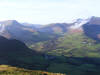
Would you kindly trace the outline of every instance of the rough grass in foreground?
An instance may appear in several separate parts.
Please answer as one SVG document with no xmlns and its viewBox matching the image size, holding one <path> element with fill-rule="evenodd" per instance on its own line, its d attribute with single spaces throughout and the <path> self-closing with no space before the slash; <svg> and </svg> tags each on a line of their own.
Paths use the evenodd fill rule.
<svg viewBox="0 0 100 75">
<path fill-rule="evenodd" d="M 28 70 L 21 68 L 13 67 L 6 65 L 0 65 L 0 75 L 64 75 L 66 74 L 54 73 L 53 73 L 42 71 Z"/>
</svg>

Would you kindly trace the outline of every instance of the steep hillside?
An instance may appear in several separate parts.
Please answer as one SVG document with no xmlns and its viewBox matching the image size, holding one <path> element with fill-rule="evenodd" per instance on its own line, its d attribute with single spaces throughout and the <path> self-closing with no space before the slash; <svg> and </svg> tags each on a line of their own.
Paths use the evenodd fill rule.
<svg viewBox="0 0 100 75">
<path fill-rule="evenodd" d="M 92 17 L 89 22 L 83 25 L 83 30 L 85 34 L 86 35 L 91 38 L 95 40 L 100 41 L 100 17 Z"/>
<path fill-rule="evenodd" d="M 46 67 L 48 63 L 48 62 L 42 55 L 42 54 L 36 52 L 30 49 L 23 43 L 19 41 L 15 40 L 11 40 L 5 39 L 5 38 L 0 36 L 0 64 L 5 64 L 15 66 L 21 67 L 29 69 L 41 69 L 41 70 L 46 68 Z"/>
<path fill-rule="evenodd" d="M 42 53 L 37 52 L 30 49 L 23 43 L 19 41 L 15 40 L 9 40 L 5 38 L 0 36 L 0 65 L 4 64 L 5 65 L 9 65 L 18 67 L 27 69 L 36 70 L 42 70 L 50 72 L 59 73 L 67 73 L 67 71 L 56 71 L 52 69 L 49 70 L 49 67 L 53 64 L 58 63 L 60 62 L 57 62 L 61 60 L 59 58 L 55 59 L 56 57 L 57 56 L 53 56 Z M 8 71 L 11 71 L 9 67 L 8 69 L 6 68 L 2 68 L 1 66 L 0 70 L 5 69 L 9 70 L 7 71 L 1 71 L 0 73 L 3 74 L 12 73 L 16 73 L 19 71 L 10 72 Z M 21 71 L 22 73 L 26 73 L 28 71 Z M 52 60 L 56 60 L 57 61 L 52 61 Z M 53 68 L 52 66 L 51 68 Z M 20 71 L 19 72 L 20 74 Z"/>
</svg>

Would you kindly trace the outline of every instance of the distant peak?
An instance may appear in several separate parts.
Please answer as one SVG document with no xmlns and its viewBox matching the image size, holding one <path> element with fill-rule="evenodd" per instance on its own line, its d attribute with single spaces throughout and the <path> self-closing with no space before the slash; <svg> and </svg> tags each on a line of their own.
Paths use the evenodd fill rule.
<svg viewBox="0 0 100 75">
<path fill-rule="evenodd" d="M 4 25 L 16 25 L 21 24 L 15 20 L 4 20 L 6 21 L 1 21 L 0 23 Z"/>
<path fill-rule="evenodd" d="M 100 26 L 100 17 L 92 16 L 89 21 L 89 24 L 99 24 Z"/>
<path fill-rule="evenodd" d="M 5 21 L 3 22 L 15 23 L 19 23 L 15 20 L 7 20 Z"/>
<path fill-rule="evenodd" d="M 90 19 L 82 19 L 78 18 L 80 19 L 76 19 L 75 23 L 74 21 L 73 24 L 70 28 L 75 29 L 83 27 L 81 26 L 89 22 Z"/>
</svg>

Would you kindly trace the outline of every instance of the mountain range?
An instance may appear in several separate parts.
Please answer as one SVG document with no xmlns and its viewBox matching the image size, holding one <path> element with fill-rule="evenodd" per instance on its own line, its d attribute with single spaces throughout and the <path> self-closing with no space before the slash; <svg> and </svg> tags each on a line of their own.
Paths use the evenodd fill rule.
<svg viewBox="0 0 100 75">
<path fill-rule="evenodd" d="M 99 29 L 100 19 L 99 17 L 94 17 L 93 15 L 93 17 L 86 19 L 78 19 L 75 21 L 71 23 L 54 23 L 46 25 L 42 26 L 44 25 L 37 24 L 21 23 L 17 22 L 16 20 L 12 20 L 0 21 L 0 35 L 5 37 L 9 39 L 16 39 L 26 43 L 29 42 L 34 41 L 32 42 L 36 42 L 40 40 L 40 41 L 43 40 L 43 41 L 47 40 L 51 38 L 51 39 L 61 35 L 67 32 L 82 32 L 86 33 L 86 35 L 93 37 L 94 37 L 94 34 L 96 38 L 97 36 L 96 40 L 98 38 L 99 40 L 99 35 L 95 34 L 98 33 L 99 33 Z M 89 30 L 91 32 L 91 27 L 94 33 L 90 33 L 89 34 Z M 94 27 L 95 25 L 95 29 Z M 88 28 L 89 26 L 89 29 Z"/>
<path fill-rule="evenodd" d="M 0 64 L 10 65 L 13 66 L 17 66 L 22 68 L 38 70 L 44 70 L 50 72 L 61 73 L 65 73 L 69 75 L 87 75 L 91 74 L 92 75 L 97 74 L 95 75 L 100 75 L 99 68 L 100 70 L 100 17 L 97 17 L 93 16 L 93 17 L 86 19 L 78 19 L 75 21 L 71 23 L 54 23 L 46 25 L 37 24 L 23 23 L 19 23 L 18 21 L 14 20 L 12 20 L 0 21 Z"/>
</svg>

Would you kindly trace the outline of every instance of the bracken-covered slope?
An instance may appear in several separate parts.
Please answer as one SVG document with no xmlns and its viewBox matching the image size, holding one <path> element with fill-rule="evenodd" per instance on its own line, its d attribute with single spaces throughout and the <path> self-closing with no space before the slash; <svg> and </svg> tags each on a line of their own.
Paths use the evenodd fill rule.
<svg viewBox="0 0 100 75">
<path fill-rule="evenodd" d="M 42 71 L 33 70 L 29 70 L 21 68 L 14 67 L 6 65 L 0 65 L 0 75 L 65 75 L 67 74 L 54 73 L 53 73 Z"/>
</svg>

